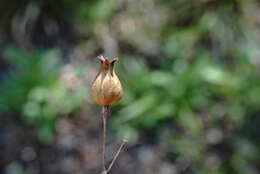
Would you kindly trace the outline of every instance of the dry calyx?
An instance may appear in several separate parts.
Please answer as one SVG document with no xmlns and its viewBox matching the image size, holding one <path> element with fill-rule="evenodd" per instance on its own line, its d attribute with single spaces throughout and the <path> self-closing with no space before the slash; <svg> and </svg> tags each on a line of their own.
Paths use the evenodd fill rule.
<svg viewBox="0 0 260 174">
<path fill-rule="evenodd" d="M 115 104 L 120 100 L 121 100 L 123 93 L 122 86 L 118 77 L 116 73 L 115 74 L 114 66 L 115 62 L 119 59 L 115 58 L 110 61 L 102 56 L 98 57 L 101 62 L 99 72 L 96 77 L 92 85 L 91 92 L 91 96 L 94 102 L 99 105 L 104 106 L 109 106 L 113 104 Z"/>
</svg>

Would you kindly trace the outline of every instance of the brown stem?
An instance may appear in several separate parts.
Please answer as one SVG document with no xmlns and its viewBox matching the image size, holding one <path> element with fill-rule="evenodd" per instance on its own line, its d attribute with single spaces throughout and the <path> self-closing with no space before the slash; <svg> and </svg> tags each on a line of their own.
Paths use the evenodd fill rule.
<svg viewBox="0 0 260 174">
<path fill-rule="evenodd" d="M 108 169 L 106 169 L 106 134 L 107 126 L 107 122 L 109 115 L 109 106 L 103 106 L 102 109 L 103 125 L 103 133 L 102 150 L 102 166 L 103 170 L 101 174 L 108 174 L 109 170 L 110 171 L 119 155 L 122 149 L 127 142 L 127 140 L 123 140 L 123 141 L 120 146 L 112 160 L 110 164 L 109 165 Z"/>
<path fill-rule="evenodd" d="M 109 106 L 103 106 L 102 108 L 103 124 L 103 135 L 102 150 L 102 166 L 103 170 L 102 174 L 106 174 L 107 173 L 106 168 L 106 134 L 107 120 L 109 116 Z"/>
<path fill-rule="evenodd" d="M 108 173 L 112 168 L 121 151 L 124 146 L 127 142 L 127 140 L 123 140 L 123 141 L 120 146 L 115 155 L 108 168 L 106 172 Z"/>
</svg>

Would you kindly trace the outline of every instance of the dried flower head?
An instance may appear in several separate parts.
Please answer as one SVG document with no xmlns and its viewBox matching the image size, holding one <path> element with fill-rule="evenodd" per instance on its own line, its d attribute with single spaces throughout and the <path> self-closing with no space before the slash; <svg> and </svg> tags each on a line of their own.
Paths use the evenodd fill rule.
<svg viewBox="0 0 260 174">
<path fill-rule="evenodd" d="M 123 93 L 122 86 L 118 77 L 115 72 L 114 67 L 114 63 L 119 59 L 115 58 L 110 61 L 102 56 L 98 57 L 101 63 L 99 72 L 96 77 L 92 85 L 91 90 L 91 96 L 94 102 L 99 105 L 104 106 L 108 106 L 114 104 L 116 104 L 122 97 Z"/>
</svg>

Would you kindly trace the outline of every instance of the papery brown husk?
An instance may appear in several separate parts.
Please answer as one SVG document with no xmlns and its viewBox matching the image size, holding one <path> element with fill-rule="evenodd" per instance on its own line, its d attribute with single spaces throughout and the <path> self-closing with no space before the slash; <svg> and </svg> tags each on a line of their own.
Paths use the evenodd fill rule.
<svg viewBox="0 0 260 174">
<path fill-rule="evenodd" d="M 101 57 L 101 61 L 100 68 L 99 72 L 94 81 L 91 88 L 91 96 L 93 101 L 97 104 L 103 106 L 108 106 L 114 104 L 116 104 L 122 98 L 123 94 L 122 86 L 118 77 L 114 69 L 114 63 L 118 60 L 116 59 L 112 59 L 114 60 L 110 61 L 106 58 Z"/>
</svg>

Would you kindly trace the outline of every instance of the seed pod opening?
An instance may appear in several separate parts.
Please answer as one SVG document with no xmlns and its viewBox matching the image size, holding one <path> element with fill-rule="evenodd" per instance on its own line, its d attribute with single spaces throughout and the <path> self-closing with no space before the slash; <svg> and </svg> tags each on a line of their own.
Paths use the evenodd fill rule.
<svg viewBox="0 0 260 174">
<path fill-rule="evenodd" d="M 97 104 L 103 106 L 108 106 L 114 104 L 116 104 L 122 98 L 123 94 L 122 86 L 120 81 L 114 69 L 114 65 L 117 60 L 116 58 L 110 61 L 102 56 L 98 57 L 101 63 L 100 66 L 99 72 L 96 77 L 92 85 L 91 90 L 91 96 L 93 101 Z"/>
</svg>

